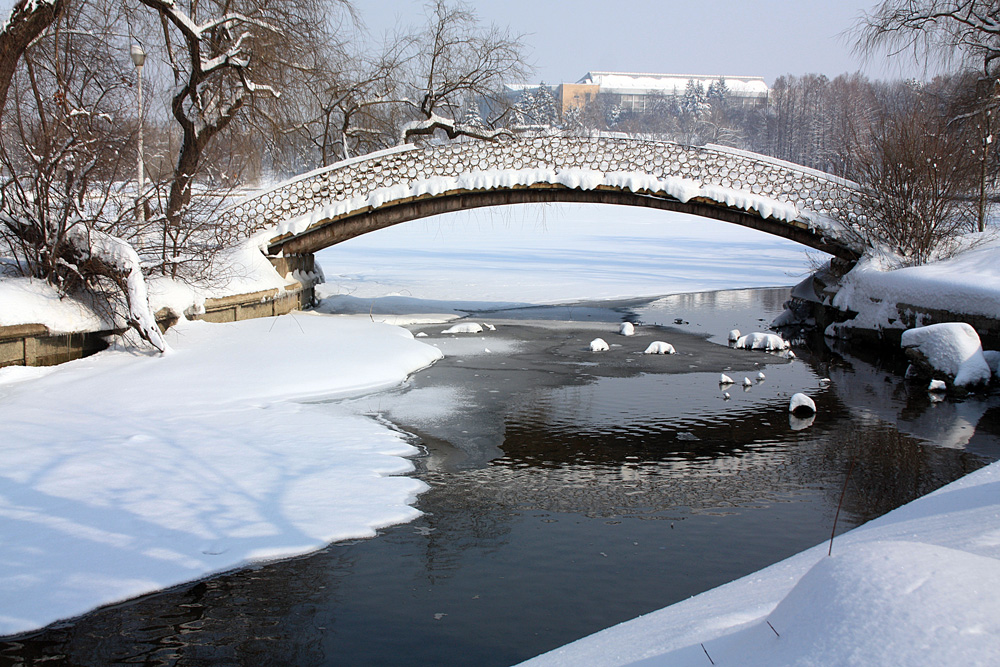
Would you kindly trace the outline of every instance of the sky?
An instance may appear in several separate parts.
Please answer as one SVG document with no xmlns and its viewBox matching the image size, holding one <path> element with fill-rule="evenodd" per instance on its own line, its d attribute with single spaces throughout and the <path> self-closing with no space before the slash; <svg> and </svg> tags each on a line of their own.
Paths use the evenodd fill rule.
<svg viewBox="0 0 1000 667">
<path fill-rule="evenodd" d="M 866 64 L 852 52 L 851 39 L 847 34 L 864 12 L 873 10 L 878 0 L 703 0 L 697 2 L 670 0 L 575 0 L 571 3 L 548 0 L 471 0 L 468 4 L 475 9 L 483 23 L 507 27 L 514 33 L 525 35 L 535 73 L 529 83 L 545 82 L 551 84 L 577 81 L 591 70 L 608 71 L 714 75 L 762 75 L 770 86 L 782 74 L 820 73 L 832 77 L 842 73 L 863 70 L 872 78 L 925 77 L 923 70 L 911 61 L 880 57 Z M 379 36 L 395 27 L 420 25 L 424 22 L 427 0 L 351 0 L 371 34 Z M 0 10 L 5 18 L 14 0 L 0 0 Z"/>
<path fill-rule="evenodd" d="M 571 3 L 548 0 L 505 0 L 501 2 L 471 1 L 483 22 L 509 27 L 513 33 L 525 34 L 531 49 L 531 63 L 536 67 L 535 80 L 553 84 L 576 81 L 592 70 L 686 74 L 763 76 L 769 85 L 782 74 L 822 73 L 830 77 L 862 69 L 875 79 L 901 76 L 899 65 L 888 66 L 884 57 L 865 66 L 852 52 L 851 39 L 844 35 L 864 12 L 873 10 L 877 0 L 704 0 L 697 2 L 670 0 L 632 0 L 625 2 L 606 0 L 575 0 Z M 423 20 L 426 0 L 352 0 L 370 31 L 377 35 L 394 26 L 420 24 Z M 901 75 L 920 77 L 921 70 L 908 61 Z"/>
</svg>

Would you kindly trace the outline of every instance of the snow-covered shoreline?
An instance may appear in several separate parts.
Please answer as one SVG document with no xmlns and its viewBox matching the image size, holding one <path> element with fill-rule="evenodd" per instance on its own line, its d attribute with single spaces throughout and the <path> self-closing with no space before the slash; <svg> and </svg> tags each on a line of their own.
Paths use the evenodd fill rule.
<svg viewBox="0 0 1000 667">
<path fill-rule="evenodd" d="M 718 664 L 738 664 L 746 667 L 800 664 L 819 665 L 995 665 L 1000 653 L 1000 604 L 995 596 L 1000 584 L 1000 463 L 993 464 L 834 539 L 832 558 L 825 543 L 748 576 L 666 608 L 603 631 L 523 663 L 534 667 L 570 665 L 705 665 L 707 653 Z"/>
<path fill-rule="evenodd" d="M 306 553 L 341 539 L 373 536 L 378 527 L 409 521 L 419 515 L 412 503 L 426 485 L 404 474 L 413 469 L 407 457 L 418 451 L 399 434 L 369 418 L 290 400 L 367 393 L 397 384 L 413 371 L 433 363 L 442 353 L 399 328 L 356 319 L 302 313 L 230 324 L 184 323 L 166 334 L 172 351 L 160 357 L 115 350 L 52 368 L 0 368 L 0 423 L 4 424 L 0 456 L 5 461 L 0 477 L 0 635 L 26 632 L 98 607 L 250 563 Z"/>
</svg>

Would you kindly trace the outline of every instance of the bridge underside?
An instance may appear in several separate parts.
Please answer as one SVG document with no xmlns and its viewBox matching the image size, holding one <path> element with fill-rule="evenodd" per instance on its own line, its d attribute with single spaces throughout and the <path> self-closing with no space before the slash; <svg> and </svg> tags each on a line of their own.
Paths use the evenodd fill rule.
<svg viewBox="0 0 1000 667">
<path fill-rule="evenodd" d="M 636 206 L 679 212 L 718 220 L 758 230 L 791 240 L 849 261 L 858 259 L 855 252 L 813 231 L 803 222 L 763 218 L 755 211 L 748 211 L 705 199 L 694 199 L 684 202 L 667 196 L 635 193 L 628 190 L 606 187 L 586 190 L 547 184 L 541 188 L 537 186 L 487 190 L 457 191 L 436 195 L 428 195 L 385 204 L 377 208 L 368 208 L 314 224 L 303 233 L 272 239 L 268 249 L 270 254 L 308 254 L 367 233 L 420 218 L 474 208 L 520 204 L 555 203 L 589 203 Z"/>
</svg>

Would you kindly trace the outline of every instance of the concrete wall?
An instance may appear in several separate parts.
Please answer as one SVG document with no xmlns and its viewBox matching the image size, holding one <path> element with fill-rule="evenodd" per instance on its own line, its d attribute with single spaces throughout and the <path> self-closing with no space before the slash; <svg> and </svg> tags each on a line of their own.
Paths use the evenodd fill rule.
<svg viewBox="0 0 1000 667">
<path fill-rule="evenodd" d="M 107 348 L 108 344 L 105 338 L 114 334 L 113 331 L 75 333 L 67 334 L 51 334 L 45 325 L 35 324 L 0 327 L 0 367 L 15 365 L 36 366 L 49 366 L 90 355 Z"/>
<path fill-rule="evenodd" d="M 200 320 L 219 323 L 282 315 L 311 306 L 314 299 L 314 287 L 294 283 L 286 286 L 285 292 L 279 294 L 279 290 L 275 289 L 215 299 L 206 299 L 204 312 L 187 315 L 189 319 Z M 156 313 L 158 321 L 162 322 L 160 313 Z"/>
<path fill-rule="evenodd" d="M 88 356 L 108 347 L 107 339 L 121 332 L 107 331 L 61 334 L 53 334 L 41 323 L 0 327 L 0 367 L 15 365 L 32 366 L 48 366 Z M 204 320 L 211 322 L 230 322 L 281 315 L 311 306 L 314 299 L 314 287 L 294 283 L 286 286 L 286 291 L 280 294 L 277 289 L 216 299 L 206 300 L 204 313 L 191 315 L 190 319 Z M 177 322 L 177 317 L 168 311 L 163 310 L 156 314 L 158 323 L 163 330 Z"/>
</svg>

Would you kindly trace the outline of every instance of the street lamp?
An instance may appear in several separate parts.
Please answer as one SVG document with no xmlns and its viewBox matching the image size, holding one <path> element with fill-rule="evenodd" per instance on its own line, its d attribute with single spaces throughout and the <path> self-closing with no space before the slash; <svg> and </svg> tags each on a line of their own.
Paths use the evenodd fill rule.
<svg viewBox="0 0 1000 667">
<path fill-rule="evenodd" d="M 142 72 L 146 55 L 142 48 L 139 44 L 132 44 L 131 49 L 131 59 L 137 70 L 138 84 L 138 155 L 137 188 L 136 200 L 137 204 L 137 218 L 144 219 L 142 202 L 141 198 L 144 184 L 143 139 L 143 105 L 142 82 Z"/>
</svg>

